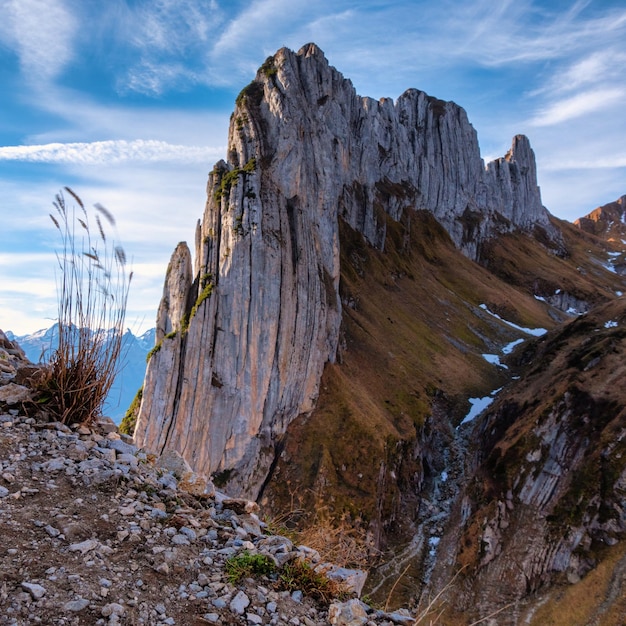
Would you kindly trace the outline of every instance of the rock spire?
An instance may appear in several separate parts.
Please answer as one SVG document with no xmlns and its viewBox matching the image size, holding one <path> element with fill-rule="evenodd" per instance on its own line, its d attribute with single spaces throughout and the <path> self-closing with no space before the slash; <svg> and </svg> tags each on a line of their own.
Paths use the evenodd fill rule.
<svg viewBox="0 0 626 626">
<path fill-rule="evenodd" d="M 238 96 L 229 131 L 227 162 L 219 161 L 209 176 L 206 210 L 196 229 L 194 268 L 186 245 L 180 243 L 171 260 L 158 317 L 158 344 L 150 358 L 135 438 L 138 444 L 160 453 L 166 448 L 176 448 L 195 469 L 214 474 L 233 494 L 256 498 L 274 461 L 281 437 L 294 417 L 313 410 L 324 365 L 336 359 L 341 317 L 338 221 L 343 219 L 376 247 L 384 251 L 387 216 L 397 221 L 407 209 L 429 209 L 446 229 L 455 243 L 468 257 L 477 258 L 482 241 L 502 231 L 540 227 L 549 232 L 551 227 L 537 187 L 534 155 L 526 137 L 516 136 L 508 154 L 484 167 L 475 132 L 462 108 L 411 88 L 396 100 L 358 97 L 351 82 L 330 66 L 319 48 L 310 43 L 296 53 L 284 48 L 265 61 L 254 79 Z"/>
</svg>

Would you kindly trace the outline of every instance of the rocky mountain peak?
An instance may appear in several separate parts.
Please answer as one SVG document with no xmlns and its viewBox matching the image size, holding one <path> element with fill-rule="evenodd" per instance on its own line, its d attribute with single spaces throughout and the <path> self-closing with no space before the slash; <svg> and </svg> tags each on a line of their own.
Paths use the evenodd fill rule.
<svg viewBox="0 0 626 626">
<path fill-rule="evenodd" d="M 307 44 L 296 53 L 284 47 L 264 62 L 253 81 L 239 93 L 230 123 L 227 160 L 218 162 L 210 175 L 205 213 L 196 230 L 194 271 L 186 246 L 180 245 L 172 257 L 158 318 L 158 344 L 149 363 L 136 435 L 138 443 L 160 452 L 166 447 L 178 449 L 193 467 L 220 475 L 232 491 L 256 498 L 276 455 L 276 444 L 293 418 L 314 409 L 324 365 L 336 361 L 343 307 L 339 294 L 340 260 L 340 222 L 344 222 L 381 252 L 385 250 L 389 220 L 399 222 L 408 211 L 425 210 L 432 213 L 464 254 L 475 259 L 483 242 L 500 232 L 541 227 L 549 236 L 556 237 L 537 185 L 534 155 L 526 137 L 516 136 L 508 156 L 483 166 L 475 131 L 462 108 L 410 88 L 396 100 L 361 97 L 315 44 Z"/>
<path fill-rule="evenodd" d="M 614 201 L 598 207 L 585 216 L 575 220 L 574 224 L 584 231 L 611 240 L 611 239 L 618 240 L 626 237 L 626 194 Z"/>
</svg>

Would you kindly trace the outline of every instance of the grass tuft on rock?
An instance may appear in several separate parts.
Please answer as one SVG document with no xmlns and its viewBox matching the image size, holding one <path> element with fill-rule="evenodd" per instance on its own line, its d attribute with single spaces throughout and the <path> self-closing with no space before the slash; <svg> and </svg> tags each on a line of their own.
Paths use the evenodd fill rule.
<svg viewBox="0 0 626 626">
<path fill-rule="evenodd" d="M 268 576 L 275 572 L 276 566 L 273 560 L 269 556 L 261 554 L 255 554 L 245 551 L 229 558 L 226 562 L 225 567 L 228 580 L 231 584 L 235 584 L 243 579 L 255 576 Z"/>
</svg>

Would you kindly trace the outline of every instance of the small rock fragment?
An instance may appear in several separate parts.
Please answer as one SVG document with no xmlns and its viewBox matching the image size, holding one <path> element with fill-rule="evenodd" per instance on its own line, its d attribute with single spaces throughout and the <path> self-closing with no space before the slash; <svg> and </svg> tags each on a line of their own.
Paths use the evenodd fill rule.
<svg viewBox="0 0 626 626">
<path fill-rule="evenodd" d="M 36 583 L 22 582 L 21 587 L 31 595 L 34 600 L 37 600 L 43 597 L 46 593 L 46 589 L 42 586 Z"/>
<path fill-rule="evenodd" d="M 335 626 L 362 626 L 367 623 L 368 619 L 367 613 L 362 603 L 357 599 L 353 599 L 346 602 L 340 603 L 334 603 L 330 605 L 328 615 L 329 623 Z"/>
<path fill-rule="evenodd" d="M 250 600 L 246 594 L 242 591 L 239 591 L 231 601 L 229 607 L 232 612 L 239 615 L 243 615 L 246 609 L 250 604 Z"/>
<path fill-rule="evenodd" d="M 99 542 L 94 539 L 89 539 L 82 542 L 73 544 L 69 546 L 69 551 L 80 551 L 82 555 L 83 555 L 95 549 L 99 546 Z"/>
<path fill-rule="evenodd" d="M 108 617 L 114 615 L 119 616 L 123 616 L 125 612 L 125 608 L 121 605 L 117 603 L 110 603 L 103 606 L 101 610 L 101 616 Z"/>
<path fill-rule="evenodd" d="M 67 602 L 64 606 L 64 610 L 71 612 L 78 612 L 84 609 L 89 606 L 89 600 L 83 598 L 79 598 L 72 601 Z"/>
</svg>

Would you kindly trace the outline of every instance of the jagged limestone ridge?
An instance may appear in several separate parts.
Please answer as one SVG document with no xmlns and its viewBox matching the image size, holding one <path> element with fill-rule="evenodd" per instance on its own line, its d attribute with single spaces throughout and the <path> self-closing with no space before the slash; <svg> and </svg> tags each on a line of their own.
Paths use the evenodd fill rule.
<svg viewBox="0 0 626 626">
<path fill-rule="evenodd" d="M 397 221 L 405 210 L 427 208 L 444 225 L 457 245 L 470 257 L 476 257 L 481 241 L 502 230 L 550 226 L 536 182 L 534 156 L 526 137 L 517 136 L 508 155 L 484 167 L 475 133 L 462 108 L 411 89 L 394 101 L 358 97 L 351 83 L 332 67 L 313 43 L 296 53 L 282 48 L 261 67 L 254 81 L 240 93 L 229 129 L 228 163 L 220 160 L 209 177 L 207 208 L 197 229 L 194 277 L 188 270 L 188 251 L 179 246 L 172 260 L 172 267 L 185 267 L 184 271 L 169 271 L 164 299 L 159 311 L 160 347 L 150 358 L 136 436 L 139 444 L 159 452 L 165 447 L 175 448 L 197 469 L 222 476 L 232 492 L 256 497 L 275 457 L 275 445 L 293 418 L 314 408 L 324 364 L 335 359 L 340 326 L 338 218 L 344 219 L 373 245 L 384 250 L 386 214 Z"/>
</svg>

